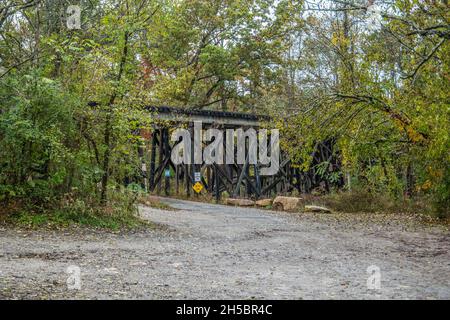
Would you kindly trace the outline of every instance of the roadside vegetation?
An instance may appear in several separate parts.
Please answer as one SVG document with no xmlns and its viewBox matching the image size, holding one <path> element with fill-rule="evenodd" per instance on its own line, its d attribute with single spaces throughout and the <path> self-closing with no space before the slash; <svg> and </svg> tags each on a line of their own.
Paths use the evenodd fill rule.
<svg viewBox="0 0 450 320">
<path fill-rule="evenodd" d="M 167 204 L 163 202 L 157 197 L 146 194 L 142 194 L 138 199 L 138 203 L 146 206 L 162 210 L 173 211 L 178 210 L 174 208 Z"/>
<path fill-rule="evenodd" d="M 318 140 L 334 139 L 336 154 L 342 159 L 339 167 L 329 171 L 330 162 L 311 168 L 331 181 L 344 180 L 343 190 L 329 190 L 323 201 L 342 211 L 417 210 L 445 218 L 450 216 L 450 110 L 449 81 L 450 33 L 448 4 L 444 1 L 377 1 L 381 12 L 372 26 L 371 1 L 328 1 L 308 2 L 291 0 L 225 1 L 196 0 L 184 1 L 156 0 L 80 0 L 75 2 L 81 9 L 80 28 L 69 28 L 66 2 L 50 0 L 4 0 L 0 5 L 0 203 L 1 219 L 28 226 L 81 224 L 114 229 L 141 225 L 136 213 L 140 196 L 134 184 L 142 174 L 137 149 L 146 143 L 141 133 L 151 131 L 152 120 L 142 106 L 167 105 L 183 108 L 223 110 L 268 114 L 277 120 L 270 124 L 280 129 L 282 147 L 301 170 L 310 171 L 312 153 Z M 149 201 L 152 206 L 165 206 Z"/>
<path fill-rule="evenodd" d="M 32 204 L 26 201 L 15 201 L 0 209 L 0 224 L 32 229 L 37 228 L 42 228 L 57 229 L 69 227 L 78 227 L 83 226 L 96 229 L 107 229 L 113 231 L 150 228 L 154 227 L 153 224 L 140 218 L 135 202 L 137 195 L 133 192 L 126 191 L 122 190 L 114 193 L 107 205 L 101 206 L 94 200 L 84 199 L 75 199 L 68 196 L 64 197 L 61 202 L 50 202 L 46 205 Z"/>
</svg>

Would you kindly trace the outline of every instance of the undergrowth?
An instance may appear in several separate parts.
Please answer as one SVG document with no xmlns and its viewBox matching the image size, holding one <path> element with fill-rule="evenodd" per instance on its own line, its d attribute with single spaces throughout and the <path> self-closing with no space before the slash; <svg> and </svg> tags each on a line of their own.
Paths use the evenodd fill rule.
<svg viewBox="0 0 450 320">
<path fill-rule="evenodd" d="M 0 214 L 0 222 L 4 224 L 33 229 L 40 228 L 46 228 L 59 229 L 74 226 L 83 226 L 98 229 L 107 229 L 115 231 L 125 229 L 134 229 L 143 227 L 152 227 L 151 223 L 144 220 L 139 217 L 138 211 L 135 201 L 135 196 L 126 192 L 116 192 L 110 199 L 107 205 L 102 205 L 90 198 L 81 199 L 77 198 L 73 199 L 69 194 L 57 204 L 48 205 L 24 203 L 18 201 L 13 203 L 3 204 Z"/>
</svg>

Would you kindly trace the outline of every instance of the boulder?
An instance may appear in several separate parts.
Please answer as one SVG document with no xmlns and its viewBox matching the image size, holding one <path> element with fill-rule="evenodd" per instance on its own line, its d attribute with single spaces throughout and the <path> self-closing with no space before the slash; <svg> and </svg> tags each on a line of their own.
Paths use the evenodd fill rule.
<svg viewBox="0 0 450 320">
<path fill-rule="evenodd" d="M 325 207 L 313 205 L 305 205 L 304 211 L 307 212 L 316 212 L 329 213 L 333 212 L 331 210 Z"/>
<path fill-rule="evenodd" d="M 272 199 L 268 198 L 269 199 L 261 199 L 256 201 L 255 204 L 260 207 L 266 207 L 271 205 L 272 203 Z"/>
<path fill-rule="evenodd" d="M 252 200 L 246 199 L 239 199 L 230 198 L 226 199 L 226 204 L 230 205 L 241 206 L 252 206 L 256 203 Z"/>
<path fill-rule="evenodd" d="M 299 207 L 302 199 L 297 197 L 278 196 L 274 199 L 273 203 L 273 207 L 278 210 L 290 211 L 297 210 Z"/>
</svg>

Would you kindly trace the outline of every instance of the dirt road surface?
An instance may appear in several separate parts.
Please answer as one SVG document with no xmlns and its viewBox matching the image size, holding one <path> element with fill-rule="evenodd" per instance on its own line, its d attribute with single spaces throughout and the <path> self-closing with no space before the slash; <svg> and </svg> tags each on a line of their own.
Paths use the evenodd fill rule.
<svg viewBox="0 0 450 320">
<path fill-rule="evenodd" d="M 79 229 L 60 231 L 28 231 L 0 227 L 0 298 L 7 299 L 321 299 L 450 299 L 450 233 L 443 227 L 419 224 L 409 219 L 366 215 L 337 216 L 333 214 L 292 214 L 171 199 L 163 199 L 166 203 L 179 210 L 169 211 L 145 207 L 140 208 L 141 216 L 163 226 L 157 230 L 117 233 Z"/>
</svg>

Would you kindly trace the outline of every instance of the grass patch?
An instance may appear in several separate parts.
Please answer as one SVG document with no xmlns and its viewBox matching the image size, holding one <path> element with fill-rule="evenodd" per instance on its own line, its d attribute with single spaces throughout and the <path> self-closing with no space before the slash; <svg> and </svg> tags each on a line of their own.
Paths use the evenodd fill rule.
<svg viewBox="0 0 450 320">
<path fill-rule="evenodd" d="M 340 212 L 346 212 L 350 213 L 363 212 L 373 213 L 378 212 L 389 212 L 396 211 L 398 209 L 398 204 L 391 199 L 381 196 L 382 195 L 371 194 L 367 192 L 340 192 L 321 196 L 317 204 L 326 206 L 333 210 Z"/>
<path fill-rule="evenodd" d="M 150 225 L 149 223 L 133 215 L 113 215 L 106 213 L 98 213 L 94 214 L 83 212 L 78 212 L 70 210 L 65 210 L 59 209 L 53 211 L 41 212 L 20 211 L 7 216 L 4 222 L 20 227 L 35 229 L 44 227 L 45 228 L 57 229 L 70 227 L 73 226 L 82 226 L 100 229 L 108 229 L 116 231 L 123 229 L 133 229 Z"/>
<path fill-rule="evenodd" d="M 193 190 L 190 196 L 188 196 L 184 193 L 180 193 L 178 194 L 174 193 L 170 195 L 170 198 L 195 202 L 208 203 L 213 204 L 217 204 L 216 200 L 214 195 L 205 191 L 200 192 L 202 193 L 196 194 Z M 219 202 L 219 204 L 225 204 L 225 200 L 229 197 L 226 191 L 224 191 L 221 196 L 221 198 Z"/>
<path fill-rule="evenodd" d="M 311 196 L 305 195 L 304 200 L 305 204 L 311 204 L 325 206 L 334 211 L 350 213 L 399 213 L 422 214 L 429 215 L 433 217 L 439 217 L 439 214 L 433 209 L 432 202 L 428 199 L 422 197 L 410 198 L 394 199 L 385 195 L 375 194 L 364 191 L 355 191 L 351 192 L 338 192 L 320 196 Z"/>
<path fill-rule="evenodd" d="M 0 210 L 0 223 L 25 228 L 35 229 L 39 228 L 60 229 L 76 226 L 87 227 L 97 229 L 108 229 L 114 231 L 153 227 L 152 223 L 140 218 L 135 203 L 135 199 L 124 193 L 119 192 L 111 198 L 107 205 L 100 205 L 97 201 L 90 199 L 74 199 L 69 197 L 52 206 L 32 205 L 28 203 L 22 204 L 18 202 L 4 206 L 4 210 Z"/>
<path fill-rule="evenodd" d="M 176 211 L 179 209 L 174 208 L 169 205 L 164 203 L 157 197 L 149 195 L 143 195 L 138 198 L 138 203 L 154 208 L 164 210 L 172 211 Z"/>
</svg>

